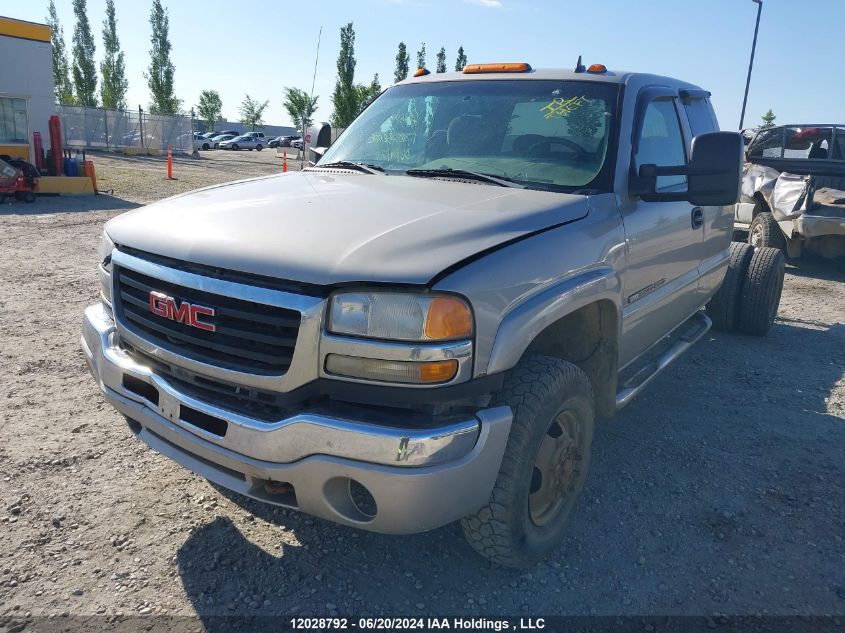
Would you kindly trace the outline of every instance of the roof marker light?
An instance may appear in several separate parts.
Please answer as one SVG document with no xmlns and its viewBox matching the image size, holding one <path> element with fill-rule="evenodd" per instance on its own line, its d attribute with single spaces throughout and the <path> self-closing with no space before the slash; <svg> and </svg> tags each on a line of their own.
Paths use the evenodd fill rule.
<svg viewBox="0 0 845 633">
<path fill-rule="evenodd" d="M 602 64 L 593 64 L 588 67 L 587 72 L 597 74 L 608 72 L 606 66 Z"/>
<path fill-rule="evenodd" d="M 530 72 L 532 69 L 528 63 L 520 62 L 515 62 L 511 63 L 499 63 L 471 64 L 464 67 L 463 74 L 502 73 L 513 73 Z"/>
<path fill-rule="evenodd" d="M 430 74 L 430 71 L 423 67 L 419 67 L 415 72 L 413 76 L 416 77 L 424 76 Z"/>
</svg>

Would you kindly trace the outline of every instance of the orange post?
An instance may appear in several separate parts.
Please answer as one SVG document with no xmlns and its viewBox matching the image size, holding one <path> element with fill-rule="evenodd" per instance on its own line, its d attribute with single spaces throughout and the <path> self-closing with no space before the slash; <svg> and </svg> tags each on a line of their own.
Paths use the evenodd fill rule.
<svg viewBox="0 0 845 633">
<path fill-rule="evenodd" d="M 172 180 L 173 178 L 173 174 L 172 151 L 172 146 L 168 144 L 167 165 L 167 179 Z"/>
<path fill-rule="evenodd" d="M 282 169 L 283 173 L 287 172 L 287 163 L 286 150 L 283 150 L 283 162 Z"/>
</svg>

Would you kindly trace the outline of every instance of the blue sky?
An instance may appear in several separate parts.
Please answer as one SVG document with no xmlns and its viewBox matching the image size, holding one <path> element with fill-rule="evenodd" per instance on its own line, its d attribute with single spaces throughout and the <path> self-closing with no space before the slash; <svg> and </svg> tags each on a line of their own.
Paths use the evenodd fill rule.
<svg viewBox="0 0 845 633">
<path fill-rule="evenodd" d="M 453 68 L 457 47 L 463 44 L 470 62 L 526 61 L 537 67 L 571 67 L 580 53 L 586 63 L 601 62 L 611 68 L 671 75 L 710 89 L 722 129 L 737 128 L 757 8 L 750 0 L 314 0 L 303 4 L 283 0 L 163 0 L 169 11 L 176 91 L 187 107 L 195 104 L 202 88 L 219 90 L 226 115 L 232 121 L 245 94 L 269 102 L 266 123 L 288 124 L 282 105 L 282 88 L 289 85 L 310 90 L 318 30 L 323 28 L 315 91 L 320 96 L 318 118 L 325 119 L 331 114 L 330 98 L 335 79 L 340 26 L 352 20 L 356 32 L 357 82 L 367 82 L 378 72 L 383 85 L 391 84 L 397 43 L 404 40 L 415 64 L 415 52 L 424 41 L 430 68 L 441 45 L 446 48 L 448 65 Z M 779 122 L 845 122 L 845 83 L 841 68 L 845 0 L 765 0 L 745 126 L 758 124 L 760 115 L 772 107 Z M 149 97 L 143 73 L 149 62 L 149 0 L 116 0 L 119 36 L 126 55 L 130 106 L 148 105 Z M 41 22 L 46 20 L 47 0 L 0 0 L 0 15 Z M 97 38 L 97 55 L 101 53 L 105 0 L 88 0 L 88 14 Z M 70 0 L 55 0 L 69 49 L 74 21 Z"/>
</svg>

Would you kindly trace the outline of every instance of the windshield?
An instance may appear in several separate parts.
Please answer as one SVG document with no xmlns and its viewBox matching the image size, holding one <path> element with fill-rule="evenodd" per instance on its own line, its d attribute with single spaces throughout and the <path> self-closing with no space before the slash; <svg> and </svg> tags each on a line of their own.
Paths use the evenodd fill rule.
<svg viewBox="0 0 845 633">
<path fill-rule="evenodd" d="M 512 180 L 532 188 L 566 191 L 585 188 L 607 189 L 601 184 L 610 182 L 606 160 L 614 128 L 618 85 L 598 82 L 553 80 L 468 80 L 406 84 L 389 89 L 361 114 L 329 149 L 319 164 L 347 161 L 379 166 L 389 172 L 416 169 L 450 169 L 476 172 Z"/>
</svg>

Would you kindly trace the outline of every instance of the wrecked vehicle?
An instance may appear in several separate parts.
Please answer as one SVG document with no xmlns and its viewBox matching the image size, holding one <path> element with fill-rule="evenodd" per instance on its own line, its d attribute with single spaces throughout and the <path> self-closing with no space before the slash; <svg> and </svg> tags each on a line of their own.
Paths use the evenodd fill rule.
<svg viewBox="0 0 845 633">
<path fill-rule="evenodd" d="M 736 207 L 735 230 L 748 232 L 748 241 L 751 245 L 778 248 L 797 259 L 805 249 L 826 257 L 845 257 L 845 124 L 839 125 L 789 125 L 760 129 L 748 145 L 743 173 L 741 198 Z"/>
<path fill-rule="evenodd" d="M 109 220 L 102 236 L 98 265 L 101 299 L 85 311 L 81 346 L 101 390 L 142 442 L 213 482 L 250 497 L 362 529 L 397 534 L 425 531 L 459 520 L 473 549 L 499 564 L 524 568 L 549 554 L 562 540 L 587 476 L 595 418 L 610 418 L 713 327 L 764 336 L 773 324 L 782 288 L 785 256 L 778 250 L 731 242 L 734 205 L 739 197 L 743 142 L 737 132 L 720 132 L 707 91 L 679 80 L 642 73 L 611 72 L 600 64 L 568 70 L 535 70 L 525 63 L 468 65 L 461 73 L 434 73 L 423 70 L 379 95 L 332 145 L 324 129 L 305 140 L 328 148 L 313 168 L 206 188 L 164 200 Z"/>
</svg>

